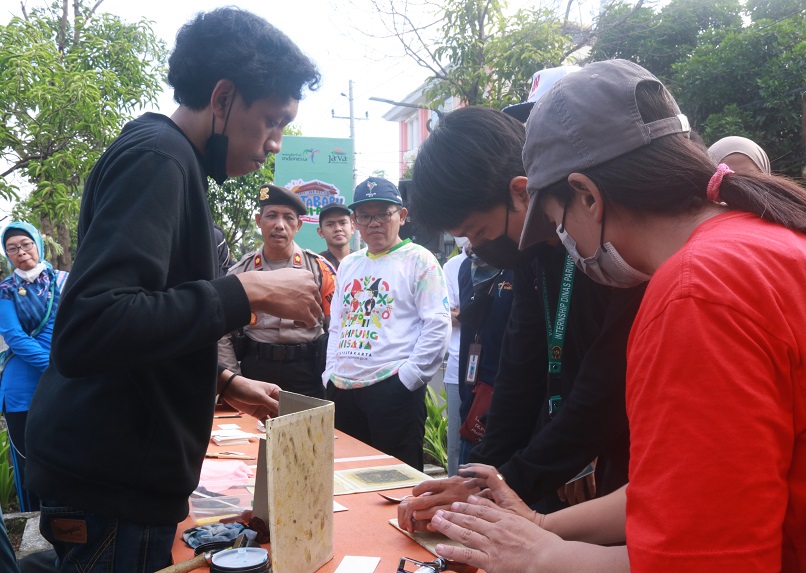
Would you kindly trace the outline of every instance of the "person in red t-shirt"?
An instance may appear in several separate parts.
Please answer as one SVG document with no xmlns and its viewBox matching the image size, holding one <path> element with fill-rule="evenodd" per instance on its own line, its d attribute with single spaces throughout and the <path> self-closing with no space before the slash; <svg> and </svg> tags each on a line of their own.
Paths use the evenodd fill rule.
<svg viewBox="0 0 806 573">
<path fill-rule="evenodd" d="M 631 433 L 630 483 L 614 494 L 549 515 L 537 515 L 520 502 L 493 467 L 473 465 L 463 472 L 489 487 L 485 494 L 436 514 L 432 527 L 465 544 L 466 548 L 436 547 L 442 556 L 482 567 L 486 571 L 709 572 L 806 571 L 806 210 L 806 190 L 789 180 L 769 175 L 734 173 L 725 163 L 715 166 L 702 147 L 690 141 L 688 122 L 665 87 L 642 67 L 622 59 L 594 63 L 560 80 L 536 105 L 528 121 L 524 157 L 531 201 L 520 248 L 557 234 L 581 270 L 599 283 L 621 287 L 652 277 L 631 332 L 627 353 L 627 409 Z"/>
</svg>

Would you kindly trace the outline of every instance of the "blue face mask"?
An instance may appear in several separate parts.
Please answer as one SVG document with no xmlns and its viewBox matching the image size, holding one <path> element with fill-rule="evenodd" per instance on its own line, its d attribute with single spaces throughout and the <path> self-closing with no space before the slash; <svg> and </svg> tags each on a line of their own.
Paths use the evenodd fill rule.
<svg viewBox="0 0 806 573">
<path fill-rule="evenodd" d="M 600 245 L 592 257 L 582 257 L 578 251 L 575 240 L 569 235 L 561 223 L 556 231 L 563 245 L 574 261 L 577 267 L 595 282 L 608 286 L 620 288 L 628 288 L 637 286 L 650 280 L 651 276 L 643 273 L 630 266 L 618 253 L 614 246 L 609 242 Z"/>
</svg>

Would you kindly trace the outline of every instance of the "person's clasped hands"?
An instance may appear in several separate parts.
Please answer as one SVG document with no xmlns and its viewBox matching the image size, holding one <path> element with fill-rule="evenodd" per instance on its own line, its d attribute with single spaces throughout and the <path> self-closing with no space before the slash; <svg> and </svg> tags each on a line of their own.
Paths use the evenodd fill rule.
<svg viewBox="0 0 806 573">
<path fill-rule="evenodd" d="M 413 488 L 412 496 L 402 501 L 398 507 L 398 525 L 404 530 L 410 533 L 428 530 L 431 519 L 438 509 L 449 509 L 452 503 L 458 501 L 465 501 L 471 495 L 481 491 L 481 486 L 477 485 L 475 477 L 462 477 L 462 465 L 458 475 L 443 479 L 424 481 Z"/>
<path fill-rule="evenodd" d="M 460 491 L 458 487 L 460 479 L 466 491 L 474 487 L 477 492 L 467 496 L 466 501 L 453 501 L 448 509 L 441 504 L 433 510 L 428 529 L 440 532 L 465 546 L 458 547 L 441 544 L 436 546 L 437 554 L 450 560 L 468 564 L 483 569 L 488 573 L 537 571 L 543 555 L 551 544 L 562 541 L 559 537 L 541 528 L 545 516 L 530 509 L 506 483 L 503 477 L 494 467 L 480 464 L 468 464 L 460 468 L 457 476 L 441 482 L 455 481 L 453 486 L 440 488 L 442 493 Z M 418 498 L 411 498 L 402 502 L 409 504 Z M 432 493 L 428 498 L 441 493 Z"/>
<path fill-rule="evenodd" d="M 469 502 L 471 495 L 490 500 L 498 507 L 541 524 L 543 516 L 530 509 L 507 484 L 494 466 L 472 463 L 459 466 L 458 475 L 446 479 L 426 481 L 414 487 L 412 491 L 412 497 L 405 499 L 398 507 L 398 523 L 401 528 L 411 533 L 416 531 L 435 530 L 431 523 L 432 518 L 440 510 L 450 510 L 454 502 Z"/>
</svg>

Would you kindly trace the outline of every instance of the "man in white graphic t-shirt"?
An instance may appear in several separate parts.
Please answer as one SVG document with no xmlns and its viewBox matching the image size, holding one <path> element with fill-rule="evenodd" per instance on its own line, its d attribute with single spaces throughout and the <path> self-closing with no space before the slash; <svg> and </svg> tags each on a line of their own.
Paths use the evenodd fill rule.
<svg viewBox="0 0 806 573">
<path fill-rule="evenodd" d="M 367 247 L 342 259 L 336 281 L 336 288 L 331 306 L 331 318 L 326 370 L 322 376 L 330 397 L 336 404 L 335 423 L 337 428 L 418 469 L 422 469 L 424 431 L 426 414 L 425 399 L 426 386 L 442 364 L 450 332 L 450 319 L 447 288 L 442 270 L 434 255 L 421 246 L 400 239 L 399 232 L 407 213 L 397 187 L 386 179 L 370 177 L 355 188 L 352 217 Z"/>
</svg>

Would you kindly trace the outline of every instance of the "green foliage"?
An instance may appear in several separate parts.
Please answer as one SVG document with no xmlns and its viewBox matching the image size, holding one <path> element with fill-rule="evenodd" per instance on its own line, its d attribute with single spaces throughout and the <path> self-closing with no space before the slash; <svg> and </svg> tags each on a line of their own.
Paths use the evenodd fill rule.
<svg viewBox="0 0 806 573">
<path fill-rule="evenodd" d="M 741 15 L 742 7 L 739 0 L 712 0 L 706 3 L 699 0 L 672 0 L 659 11 L 647 6 L 634 7 L 623 3 L 615 4 L 600 17 L 597 23 L 598 34 L 591 50 L 591 60 L 622 58 L 632 60 L 647 68 L 665 82 L 670 78 L 673 65 L 689 56 L 697 46 L 701 33 L 710 30 L 733 29 L 742 25 Z"/>
<path fill-rule="evenodd" d="M 25 18 L 14 17 L 6 26 L 0 26 L 0 156 L 10 167 L 0 174 L 0 197 L 12 200 L 19 198 L 19 189 L 6 176 L 16 172 L 34 187 L 27 206 L 37 217 L 50 219 L 54 226 L 66 225 L 77 214 L 82 183 L 92 166 L 126 120 L 148 103 L 155 103 L 164 72 L 165 46 L 154 34 L 150 22 L 124 23 L 117 16 L 95 13 L 88 0 L 77 0 L 70 3 L 55 2 L 43 8 L 36 8 Z M 76 10 L 70 19 L 69 4 Z"/>
<path fill-rule="evenodd" d="M 757 142 L 769 154 L 773 170 L 797 176 L 803 161 L 804 151 L 800 133 L 803 108 L 801 93 L 806 91 L 806 15 L 799 15 L 775 22 L 764 20 L 726 32 L 706 32 L 701 35 L 699 47 L 693 51 L 692 56 L 674 65 L 672 88 L 683 110 L 688 116 L 693 126 L 701 131 L 706 143 L 710 144 L 727 135 L 743 135 Z"/>
<path fill-rule="evenodd" d="M 208 195 L 208 202 L 214 222 L 221 226 L 224 231 L 226 240 L 232 251 L 231 256 L 233 261 L 237 260 L 236 245 L 240 245 L 250 235 L 249 230 L 256 230 L 254 216 L 258 209 L 257 197 L 260 186 L 266 183 L 272 183 L 274 179 L 274 156 L 270 155 L 267 161 L 261 169 L 243 176 L 228 179 L 221 186 L 210 180 Z M 242 251 L 247 252 L 249 248 Z"/>
<path fill-rule="evenodd" d="M 10 507 L 10 503 L 16 496 L 16 488 L 14 480 L 14 471 L 10 461 L 10 442 L 8 438 L 8 432 L 7 428 L 3 428 L 0 432 L 0 506 L 6 510 Z"/>
<path fill-rule="evenodd" d="M 447 400 L 444 388 L 439 395 L 429 386 L 427 389 L 426 400 L 427 416 L 425 424 L 425 431 L 424 452 L 435 460 L 442 468 L 447 468 L 448 458 L 447 444 L 448 422 L 446 414 L 447 404 Z"/>
<path fill-rule="evenodd" d="M 404 171 L 402 175 L 401 176 L 402 179 L 411 179 L 413 176 L 413 171 L 415 162 L 412 161 L 407 163 Z"/>
<path fill-rule="evenodd" d="M 505 20 L 506 26 L 500 35 L 490 39 L 487 45 L 488 62 L 491 78 L 485 96 L 485 105 L 498 109 L 527 100 L 529 93 L 532 73 L 544 68 L 562 65 L 571 46 L 571 38 L 563 34 L 561 22 L 547 10 L 521 9 L 512 17 Z"/>
<path fill-rule="evenodd" d="M 803 0 L 747 0 L 747 8 L 754 22 L 762 19 L 779 20 L 791 17 L 804 11 Z"/>
<path fill-rule="evenodd" d="M 616 57 L 629 59 L 644 66 L 666 83 L 694 127 L 708 144 L 728 135 L 741 135 L 756 141 L 770 156 L 773 170 L 795 176 L 799 173 L 804 155 L 800 132 L 803 107 L 800 94 L 806 90 L 806 19 L 800 0 L 719 0 L 704 2 L 697 0 L 672 0 L 660 9 L 644 6 L 635 7 L 622 3 L 609 8 L 597 21 L 597 37 L 591 53 L 592 61 Z M 752 23 L 741 19 L 745 12 L 752 16 Z"/>
<path fill-rule="evenodd" d="M 560 23 L 547 9 L 521 9 L 514 17 L 506 17 L 504 13 L 505 3 L 498 0 L 448 0 L 441 12 L 441 32 L 431 52 L 436 72 L 429 82 L 426 97 L 433 105 L 455 96 L 468 105 L 483 105 L 499 109 L 507 105 L 523 101 L 527 95 L 530 76 L 540 68 L 560 65 L 571 42 L 562 34 Z"/>
</svg>

